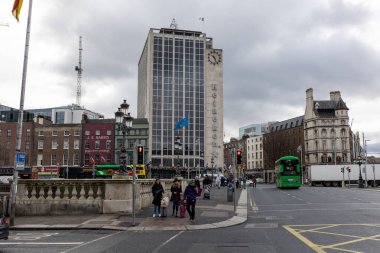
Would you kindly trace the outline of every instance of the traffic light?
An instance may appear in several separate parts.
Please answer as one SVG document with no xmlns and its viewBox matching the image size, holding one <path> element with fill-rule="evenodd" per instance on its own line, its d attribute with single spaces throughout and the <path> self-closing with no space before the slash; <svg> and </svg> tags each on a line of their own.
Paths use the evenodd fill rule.
<svg viewBox="0 0 380 253">
<path fill-rule="evenodd" d="M 342 173 L 344 173 L 344 167 L 342 167 L 341 170 Z"/>
<path fill-rule="evenodd" d="M 347 167 L 348 174 L 349 173 L 351 172 L 351 168 L 349 167 Z"/>
<path fill-rule="evenodd" d="M 142 146 L 138 146 L 137 149 L 137 164 L 144 164 L 144 147 Z"/>
<path fill-rule="evenodd" d="M 242 153 L 239 149 L 236 154 L 237 162 L 237 164 L 242 164 Z"/>
</svg>

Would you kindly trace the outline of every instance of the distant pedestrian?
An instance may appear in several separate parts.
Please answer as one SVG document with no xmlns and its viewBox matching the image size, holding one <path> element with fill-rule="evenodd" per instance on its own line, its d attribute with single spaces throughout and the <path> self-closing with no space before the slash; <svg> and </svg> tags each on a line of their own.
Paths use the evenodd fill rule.
<svg viewBox="0 0 380 253">
<path fill-rule="evenodd" d="M 257 183 L 256 178 L 257 177 L 253 177 L 252 181 L 253 185 L 253 187 L 256 187 L 256 181 Z"/>
<path fill-rule="evenodd" d="M 152 187 L 153 200 L 152 204 L 154 205 L 153 216 L 154 217 L 159 216 L 157 217 L 161 217 L 161 200 L 163 196 L 164 191 L 163 187 L 160 182 L 160 180 L 158 177 L 155 181 L 155 182 Z"/>
<path fill-rule="evenodd" d="M 178 211 L 181 198 L 181 196 L 180 196 L 182 191 L 180 186 L 179 183 L 178 179 L 175 179 L 171 187 L 171 194 L 172 192 L 171 198 L 172 204 L 173 202 L 173 207 L 172 216 L 178 217 Z"/>
<path fill-rule="evenodd" d="M 223 187 L 226 186 L 226 179 L 223 175 L 221 178 L 221 184 Z"/>
<path fill-rule="evenodd" d="M 246 188 L 246 183 L 247 179 L 245 175 L 243 178 L 243 186 L 245 190 Z"/>
<path fill-rule="evenodd" d="M 216 181 L 215 181 L 218 188 L 219 189 L 220 189 L 221 183 L 221 176 L 218 174 L 216 178 Z"/>
<path fill-rule="evenodd" d="M 184 192 L 184 199 L 186 203 L 186 208 L 188 213 L 189 213 L 191 223 L 192 222 L 194 222 L 195 218 L 195 207 L 197 195 L 196 187 L 195 182 L 194 180 L 191 180 L 186 188 Z"/>
</svg>

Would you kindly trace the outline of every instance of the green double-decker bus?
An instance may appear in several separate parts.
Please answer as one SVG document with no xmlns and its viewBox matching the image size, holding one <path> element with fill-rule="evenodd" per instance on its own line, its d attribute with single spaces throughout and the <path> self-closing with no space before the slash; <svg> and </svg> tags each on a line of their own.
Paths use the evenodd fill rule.
<svg viewBox="0 0 380 253">
<path fill-rule="evenodd" d="M 276 182 L 278 188 L 299 188 L 301 185 L 301 169 L 298 157 L 292 156 L 285 156 L 280 158 L 275 162 L 275 166 Z"/>
</svg>

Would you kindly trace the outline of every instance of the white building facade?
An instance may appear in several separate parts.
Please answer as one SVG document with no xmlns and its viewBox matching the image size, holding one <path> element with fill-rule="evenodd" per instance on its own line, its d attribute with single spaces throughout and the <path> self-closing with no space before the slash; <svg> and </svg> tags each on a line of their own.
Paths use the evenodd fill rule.
<svg viewBox="0 0 380 253">
<path fill-rule="evenodd" d="M 313 89 L 309 88 L 306 92 L 306 105 L 304 121 L 305 158 L 305 165 L 328 164 L 351 164 L 350 133 L 350 129 L 348 111 L 349 110 L 345 103 L 342 99 L 339 91 L 334 91 L 330 92 L 330 100 L 314 100 L 313 95 Z"/>
<path fill-rule="evenodd" d="M 246 156 L 247 160 L 247 172 L 251 174 L 254 173 L 258 173 L 260 174 L 264 167 L 263 150 L 263 136 L 261 135 L 251 137 L 247 138 L 247 149 L 246 147 L 247 152 Z"/>
</svg>

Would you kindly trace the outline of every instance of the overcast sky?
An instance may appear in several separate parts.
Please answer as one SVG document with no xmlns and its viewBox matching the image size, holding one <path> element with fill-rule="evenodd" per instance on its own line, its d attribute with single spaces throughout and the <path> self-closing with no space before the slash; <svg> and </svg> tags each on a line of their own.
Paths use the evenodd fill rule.
<svg viewBox="0 0 380 253">
<path fill-rule="evenodd" d="M 238 136 L 238 128 L 249 124 L 284 120 L 305 114 L 305 89 L 313 87 L 315 100 L 328 100 L 330 91 L 339 90 L 349 109 L 350 120 L 353 120 L 353 131 L 365 132 L 365 138 L 369 140 L 368 151 L 380 154 L 380 2 L 371 0 L 364 1 L 356 0 L 243 0 L 237 1 L 207 0 L 115 0 L 111 1 L 89 0 L 35 0 L 33 6 L 29 59 L 25 103 L 25 108 L 41 108 L 66 105 L 76 102 L 77 77 L 74 69 L 78 62 L 78 36 L 83 36 L 83 55 L 82 104 L 88 109 L 102 113 L 107 117 L 113 117 L 118 106 L 125 98 L 131 105 L 132 114 L 137 115 L 137 73 L 138 61 L 150 28 L 169 27 L 174 17 L 180 29 L 203 31 L 214 40 L 214 47 L 223 49 L 224 63 L 224 111 L 225 141 Z M 9 24 L 9 26 L 0 26 L 0 104 L 19 108 L 26 25 L 29 1 L 25 0 L 18 24 L 11 14 L 13 0 L 3 0 L 0 4 L 0 24 Z M 204 22 L 200 21 L 199 17 L 204 17 Z"/>
</svg>

